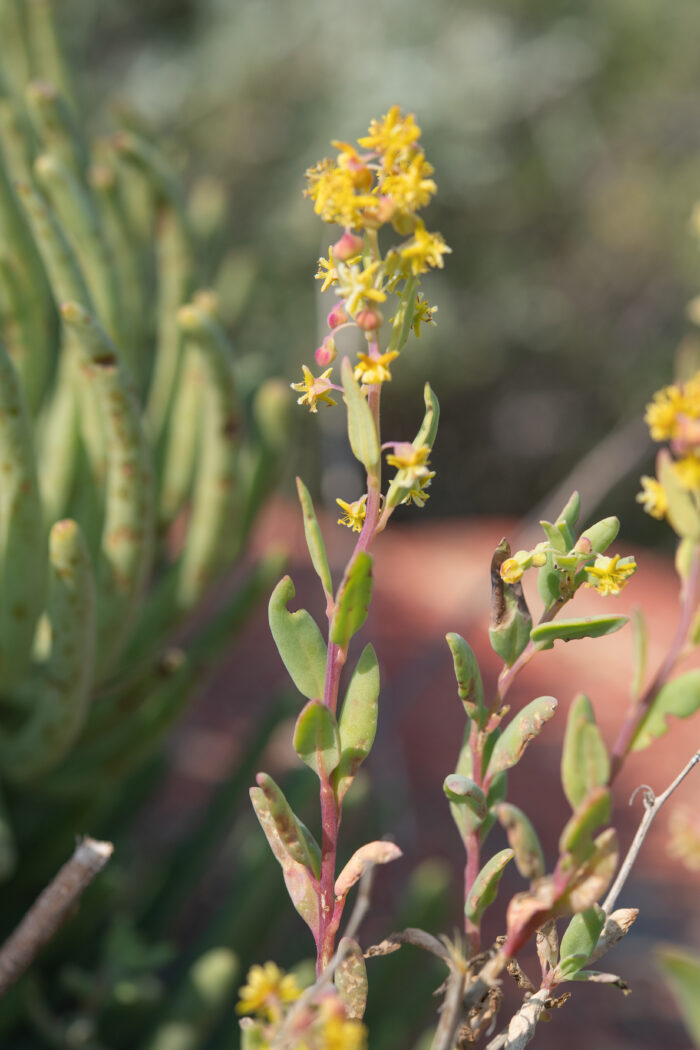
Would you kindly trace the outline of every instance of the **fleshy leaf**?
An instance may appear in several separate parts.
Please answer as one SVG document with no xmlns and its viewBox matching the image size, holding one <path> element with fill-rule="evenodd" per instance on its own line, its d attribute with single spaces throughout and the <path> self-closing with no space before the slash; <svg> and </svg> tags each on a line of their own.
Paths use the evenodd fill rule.
<svg viewBox="0 0 700 1050">
<path fill-rule="evenodd" d="M 340 741 L 337 723 L 333 712 L 320 700 L 311 700 L 304 707 L 298 717 L 294 731 L 293 744 L 296 752 L 303 762 L 313 770 L 321 778 L 327 778 L 340 763 Z"/>
<path fill-rule="evenodd" d="M 338 724 L 341 750 L 340 761 L 335 774 L 336 795 L 340 802 L 350 786 L 358 768 L 370 752 L 376 734 L 380 685 L 379 667 L 374 649 L 369 643 L 362 652 L 350 681 L 342 707 Z"/>
<path fill-rule="evenodd" d="M 593 848 L 592 835 L 594 830 L 609 821 L 611 808 L 611 791 L 603 786 L 593 790 L 583 799 L 562 831 L 559 842 L 559 849 L 562 856 L 572 855 L 569 864 L 578 864 L 588 856 Z"/>
<path fill-rule="evenodd" d="M 568 550 L 571 545 L 567 544 L 564 536 L 561 530 L 551 523 L 545 520 L 541 520 L 539 524 L 543 529 L 551 547 L 556 551 L 564 553 Z"/>
<path fill-rule="evenodd" d="M 443 788 L 445 795 L 453 804 L 467 807 L 479 822 L 486 817 L 487 811 L 486 799 L 482 790 L 474 781 L 465 776 L 455 773 L 447 776 L 444 781 Z"/>
<path fill-rule="evenodd" d="M 310 700 L 323 697 L 325 678 L 327 648 L 317 624 L 306 610 L 301 609 L 291 614 L 287 608 L 287 603 L 295 597 L 295 588 L 289 576 L 285 576 L 273 591 L 269 604 L 269 622 L 274 641 L 282 659 L 297 689 Z"/>
<path fill-rule="evenodd" d="M 343 649 L 347 648 L 352 637 L 365 622 L 372 593 L 372 557 L 361 550 L 351 561 L 342 581 L 331 625 L 330 635 L 331 641 Z"/>
<path fill-rule="evenodd" d="M 628 621 L 628 617 L 624 616 L 603 615 L 598 616 L 556 621 L 536 625 L 532 630 L 530 637 L 537 651 L 551 649 L 557 640 L 567 641 L 588 637 L 595 638 L 614 633 L 623 627 Z"/>
<path fill-rule="evenodd" d="M 667 518 L 673 529 L 680 537 L 689 539 L 697 543 L 700 539 L 700 515 L 697 504 L 690 491 L 682 485 L 674 469 L 674 463 L 666 449 L 658 453 L 657 462 L 657 476 L 663 487 L 668 501 L 667 512 Z"/>
<path fill-rule="evenodd" d="M 610 773 L 610 764 L 606 748 L 596 723 L 592 706 L 588 698 L 583 694 L 579 694 L 575 699 L 569 711 L 562 755 L 561 772 L 562 782 L 566 796 L 573 809 L 579 805 L 592 789 L 604 786 L 608 781 Z"/>
<path fill-rule="evenodd" d="M 256 777 L 258 787 L 250 790 L 261 793 L 283 847 L 292 859 L 310 869 L 317 877 L 320 873 L 321 851 L 311 833 L 293 812 L 284 794 L 271 776 L 260 772 Z"/>
<path fill-rule="evenodd" d="M 440 410 L 438 400 L 429 383 L 426 382 L 424 389 L 424 399 L 426 408 L 426 412 L 420 428 L 413 443 L 415 447 L 427 446 L 432 449 L 436 436 L 438 427 Z"/>
<path fill-rule="evenodd" d="M 560 530 L 567 543 L 567 549 L 573 548 L 575 537 L 575 528 L 580 512 L 580 497 L 578 492 L 574 491 L 566 504 L 558 516 L 555 523 Z"/>
<path fill-rule="evenodd" d="M 500 803 L 495 808 L 498 819 L 505 831 L 508 839 L 509 845 L 513 851 L 516 866 L 520 874 L 530 881 L 543 876 L 545 871 L 545 864 L 543 852 L 536 831 L 527 816 L 515 805 L 507 803 Z"/>
<path fill-rule="evenodd" d="M 680 1009 L 685 1024 L 695 1043 L 700 1047 L 700 956 L 674 946 L 665 946 L 657 949 L 657 961 L 665 977 L 669 984 Z"/>
<path fill-rule="evenodd" d="M 339 995 L 345 1006 L 347 1016 L 349 1020 L 361 1021 L 365 1012 L 368 990 L 367 972 L 362 950 L 359 944 L 353 939 L 345 937 L 340 940 L 338 947 L 343 954 L 341 961 L 336 969 L 334 977 L 334 983 Z"/>
<path fill-rule="evenodd" d="M 539 570 L 537 580 L 539 594 L 547 610 L 551 608 L 561 597 L 561 587 L 562 577 L 555 566 L 553 553 L 547 552 L 545 564 Z"/>
<path fill-rule="evenodd" d="M 688 718 L 700 709 L 700 670 L 691 670 L 672 680 L 660 689 L 639 726 L 632 741 L 632 750 L 641 750 L 649 746 L 655 738 L 665 735 L 669 728 L 666 721 L 667 717 Z"/>
<path fill-rule="evenodd" d="M 489 713 L 484 706 L 484 694 L 482 678 L 476 657 L 468 644 L 458 633 L 447 633 L 446 640 L 453 657 L 455 676 L 457 681 L 458 693 L 468 716 L 477 720 L 478 724 L 482 727 Z"/>
<path fill-rule="evenodd" d="M 584 531 L 581 535 L 580 539 L 589 541 L 591 545 L 591 550 L 596 553 L 603 553 L 617 537 L 620 527 L 620 523 L 617 517 L 612 516 L 601 520 Z"/>
<path fill-rule="evenodd" d="M 496 898 L 499 883 L 505 868 L 514 855 L 513 850 L 508 848 L 494 855 L 479 872 L 467 897 L 465 908 L 465 915 L 473 922 L 478 923 L 486 909 Z"/>
<path fill-rule="evenodd" d="M 521 583 L 508 584 L 501 578 L 500 567 L 511 554 L 509 545 L 504 538 L 494 552 L 491 564 L 491 608 L 489 630 L 490 645 L 507 666 L 511 666 L 529 642 L 532 620 L 524 595 Z"/>
<path fill-rule="evenodd" d="M 520 760 L 528 743 L 539 733 L 544 725 L 553 715 L 557 706 L 557 701 L 552 697 L 545 696 L 534 700 L 515 716 L 503 731 L 495 744 L 488 766 L 488 771 L 490 776 L 512 767 Z"/>
<path fill-rule="evenodd" d="M 589 908 L 573 916 L 562 938 L 560 950 L 560 961 L 557 970 L 562 979 L 569 979 L 584 966 L 593 953 L 606 920 L 605 912 L 599 905 L 595 904 Z"/>
<path fill-rule="evenodd" d="M 375 473 L 379 467 L 380 451 L 377 432 L 369 405 L 353 375 L 352 367 L 348 358 L 344 358 L 341 366 L 342 382 L 346 399 L 349 442 L 354 456 L 364 465 L 368 473 Z"/>
<path fill-rule="evenodd" d="M 575 913 L 583 911 L 595 904 L 608 887 L 617 867 L 619 853 L 617 835 L 613 828 L 608 828 L 594 840 L 592 851 L 569 878 L 567 889 L 561 901 L 568 911 Z"/>
<path fill-rule="evenodd" d="M 633 699 L 639 697 L 642 691 L 646 671 L 647 651 L 647 639 L 648 635 L 645 616 L 641 608 L 637 607 L 633 610 L 631 619 L 632 623 L 634 650 L 634 675 L 631 687 L 631 694 Z"/>
<path fill-rule="evenodd" d="M 359 880 L 370 865 L 386 864 L 401 857 L 403 853 L 396 844 L 388 841 L 374 841 L 364 845 L 356 851 L 342 870 L 335 883 L 335 895 L 337 899 L 343 899 L 351 887 Z"/>
<path fill-rule="evenodd" d="M 297 477 L 296 481 L 299 499 L 302 509 L 306 541 L 313 566 L 320 579 L 326 594 L 331 595 L 333 591 L 332 580 L 322 533 L 315 512 L 310 494 L 303 482 Z"/>
</svg>

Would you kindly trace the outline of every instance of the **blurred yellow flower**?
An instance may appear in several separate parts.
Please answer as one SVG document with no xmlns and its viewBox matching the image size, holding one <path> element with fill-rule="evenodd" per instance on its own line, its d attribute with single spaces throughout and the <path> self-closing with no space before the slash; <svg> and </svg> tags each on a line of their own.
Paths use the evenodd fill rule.
<svg viewBox="0 0 700 1050">
<path fill-rule="evenodd" d="M 349 503 L 337 497 L 336 502 L 344 513 L 338 520 L 337 523 L 344 525 L 356 532 L 360 532 L 366 516 L 366 505 L 367 495 L 365 494 L 360 499 Z"/>
<path fill-rule="evenodd" d="M 399 105 L 394 105 L 380 120 L 372 119 L 367 135 L 358 139 L 359 145 L 382 155 L 384 167 L 389 171 L 395 163 L 414 147 L 421 134 L 421 130 L 415 123 L 414 115 L 410 113 L 403 117 Z"/>
<path fill-rule="evenodd" d="M 316 379 L 306 365 L 302 365 L 304 379 L 301 383 L 290 383 L 292 389 L 303 394 L 297 401 L 298 404 L 308 404 L 312 413 L 317 413 L 317 402 L 321 402 L 331 406 L 338 404 L 328 392 L 332 387 L 329 377 L 333 371 L 330 367 Z"/>
<path fill-rule="evenodd" d="M 410 265 L 411 271 L 414 275 L 426 273 L 430 267 L 444 268 L 444 264 L 442 256 L 447 253 L 451 253 L 451 250 L 446 244 L 442 236 L 438 233 L 429 233 L 420 219 L 416 224 L 412 241 L 400 250 L 402 261 Z"/>
<path fill-rule="evenodd" d="M 325 292 L 328 288 L 337 282 L 338 275 L 333 256 L 332 248 L 329 248 L 329 254 L 328 259 L 321 257 L 318 261 L 318 269 L 315 279 L 324 281 L 321 287 L 321 292 Z"/>
<path fill-rule="evenodd" d="M 620 554 L 611 558 L 599 554 L 592 566 L 587 566 L 585 570 L 589 577 L 585 586 L 593 588 L 604 596 L 613 595 L 618 595 L 630 576 L 637 570 L 636 562 L 632 559 L 620 565 Z"/>
<path fill-rule="evenodd" d="M 387 464 L 405 472 L 405 482 L 413 482 L 427 477 L 430 472 L 427 466 L 431 449 L 426 446 L 415 447 L 411 442 L 405 442 L 394 445 L 394 452 L 386 457 Z"/>
<path fill-rule="evenodd" d="M 398 171 L 392 172 L 384 176 L 380 183 L 380 192 L 384 195 L 390 197 L 397 211 L 406 214 L 412 214 L 427 205 L 438 189 L 435 181 L 428 177 L 434 173 L 434 169 L 420 151 Z"/>
<path fill-rule="evenodd" d="M 675 461 L 672 466 L 673 471 L 683 487 L 689 490 L 696 490 L 700 489 L 700 456 L 694 453 L 690 453 Z"/>
<path fill-rule="evenodd" d="M 660 482 L 655 478 L 648 476 L 641 476 L 642 491 L 636 497 L 637 502 L 641 503 L 646 513 L 657 519 L 663 519 L 668 509 L 668 501 L 666 493 Z"/>
<path fill-rule="evenodd" d="M 365 263 L 361 269 L 358 264 L 348 265 L 339 264 L 337 268 L 338 277 L 337 286 L 337 293 L 344 301 L 346 310 L 353 316 L 362 308 L 368 304 L 386 301 L 386 294 L 382 289 L 375 286 L 375 282 L 378 276 L 379 263 L 376 261 L 371 263 Z"/>
<path fill-rule="evenodd" d="M 389 366 L 393 360 L 399 356 L 398 351 L 390 351 L 380 355 L 372 356 L 362 353 L 358 353 L 358 363 L 355 367 L 354 374 L 356 379 L 366 385 L 376 384 L 392 380 Z"/>
<path fill-rule="evenodd" d="M 285 975 L 274 962 L 266 962 L 264 966 L 254 965 L 248 972 L 246 984 L 242 986 L 239 992 L 239 1002 L 236 1008 L 239 1014 L 254 1014 L 270 1020 L 275 1020 L 281 1018 L 281 1006 L 295 1001 L 301 993 L 294 975 Z"/>
</svg>

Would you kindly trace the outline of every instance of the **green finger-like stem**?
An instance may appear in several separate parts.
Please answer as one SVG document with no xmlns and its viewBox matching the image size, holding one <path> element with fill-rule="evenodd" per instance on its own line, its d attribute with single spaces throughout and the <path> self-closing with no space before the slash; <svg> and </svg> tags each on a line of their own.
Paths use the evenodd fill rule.
<svg viewBox="0 0 700 1050">
<path fill-rule="evenodd" d="M 37 246 L 46 269 L 53 294 L 57 302 L 72 300 L 79 302 L 87 308 L 92 308 L 92 301 L 83 275 L 80 269 L 74 252 L 70 246 L 62 229 L 41 195 L 33 189 L 28 182 L 18 182 L 15 189 L 29 222 Z"/>
<path fill-rule="evenodd" d="M 48 195 L 63 229 L 70 241 L 83 274 L 98 316 L 112 338 L 117 339 L 120 344 L 120 295 L 110 254 L 101 230 L 97 212 L 87 192 L 60 157 L 52 153 L 44 153 L 35 162 L 35 171 L 39 184 Z"/>
<path fill-rule="evenodd" d="M 44 518 L 49 525 L 65 516 L 76 479 L 79 445 L 79 392 L 73 382 L 70 357 L 65 353 L 61 358 L 51 398 L 41 415 L 37 432 L 39 480 L 44 508 Z"/>
<path fill-rule="evenodd" d="M 236 473 L 239 421 L 239 411 L 234 379 L 231 350 L 220 327 L 201 306 L 191 304 L 179 310 L 178 319 L 187 340 L 188 352 L 192 349 L 198 353 L 202 364 L 202 419 L 203 429 L 199 462 L 197 469 L 190 527 L 181 563 L 177 601 L 186 608 L 197 600 L 216 575 L 232 563 L 237 553 L 237 547 L 231 542 L 238 501 Z"/>
<path fill-rule="evenodd" d="M 65 97 L 51 80 L 34 80 L 26 87 L 25 96 L 28 112 L 42 148 L 51 152 L 77 177 L 82 177 L 86 166 L 86 150 L 74 117 Z M 33 8 L 37 4 L 32 0 L 28 7 Z"/>
<path fill-rule="evenodd" d="M 202 416 L 203 385 L 205 371 L 201 355 L 195 348 L 186 346 L 173 399 L 173 406 L 164 447 L 160 474 L 159 507 L 159 521 L 164 527 L 172 522 L 191 493 L 195 474 L 195 464 L 200 455 Z"/>
<path fill-rule="evenodd" d="M 31 0 L 25 3 L 28 35 L 30 44 L 31 67 L 34 74 L 46 78 L 57 85 L 65 99 L 74 107 L 74 96 L 72 80 L 66 60 L 57 32 L 53 16 L 54 0 Z"/>
<path fill-rule="evenodd" d="M 64 303 L 61 309 L 63 320 L 77 336 L 88 368 L 105 426 L 107 466 L 104 527 L 102 532 L 98 574 L 98 638 L 97 675 L 104 675 L 119 653 L 130 630 L 152 563 L 154 540 L 153 501 L 153 479 L 149 451 L 141 425 L 137 406 L 128 380 L 120 366 L 116 349 L 104 332 L 85 309 L 76 303 Z"/>
<path fill-rule="evenodd" d="M 26 116 L 17 99 L 5 95 L 0 97 L 0 143 L 8 174 L 12 180 L 28 180 L 31 176 L 31 169 L 33 146 L 33 135 Z"/>
<path fill-rule="evenodd" d="M 21 679 L 28 666 L 35 625 L 43 605 L 46 576 L 45 532 L 37 478 L 34 445 L 30 421 L 16 373 L 4 347 L 0 343 L 0 686 L 8 689 Z"/>
<path fill-rule="evenodd" d="M 0 38 L 3 43 L 3 59 L 2 68 L 3 86 L 17 95 L 21 93 L 29 77 L 30 61 L 24 15 L 24 4 L 20 4 L 19 0 L 3 0 L 0 4 Z"/>
<path fill-rule="evenodd" d="M 95 634 L 95 604 L 93 579 L 89 556 L 78 525 L 75 521 L 65 520 L 55 524 L 50 533 L 50 573 L 48 607 L 43 634 L 48 650 L 45 661 L 21 689 L 33 706 L 26 722 L 15 732 L 4 730 L 0 738 L 0 761 L 4 774 L 18 783 L 39 777 L 57 763 L 71 747 L 82 725 L 86 713 L 92 680 Z"/>
</svg>

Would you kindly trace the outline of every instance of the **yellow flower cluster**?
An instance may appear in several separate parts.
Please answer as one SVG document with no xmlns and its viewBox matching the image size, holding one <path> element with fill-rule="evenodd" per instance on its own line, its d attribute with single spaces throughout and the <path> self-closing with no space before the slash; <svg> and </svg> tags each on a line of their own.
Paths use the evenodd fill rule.
<svg viewBox="0 0 700 1050">
<path fill-rule="evenodd" d="M 656 441 L 671 441 L 682 438 L 688 423 L 700 420 L 700 374 L 683 384 L 669 385 L 656 392 L 651 403 L 647 406 L 644 418 L 649 427 L 652 439 Z M 700 437 L 696 444 L 700 444 Z"/>
<path fill-rule="evenodd" d="M 240 990 L 237 1011 L 242 1014 L 251 1014 L 266 1020 L 273 1021 L 280 1020 L 282 1015 L 282 1007 L 295 1001 L 301 993 L 294 975 L 285 975 L 274 962 L 268 962 L 263 965 L 255 965 L 249 970 L 246 983 Z"/>
<path fill-rule="evenodd" d="M 672 463 L 672 472 L 682 488 L 700 498 L 700 372 L 685 382 L 669 385 L 656 392 L 646 408 L 645 417 L 652 439 L 656 441 L 669 441 L 676 457 Z M 668 495 L 659 479 L 644 475 L 641 479 L 642 489 L 636 498 L 650 516 L 662 520 L 669 512 Z"/>
</svg>

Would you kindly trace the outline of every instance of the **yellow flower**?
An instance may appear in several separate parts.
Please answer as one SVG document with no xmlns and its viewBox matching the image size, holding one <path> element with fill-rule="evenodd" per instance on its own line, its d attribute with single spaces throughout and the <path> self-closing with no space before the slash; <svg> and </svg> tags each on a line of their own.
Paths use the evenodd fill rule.
<svg viewBox="0 0 700 1050">
<path fill-rule="evenodd" d="M 429 473 L 428 467 L 430 448 L 426 446 L 415 447 L 411 442 L 397 443 L 394 447 L 394 453 L 387 455 L 387 464 L 405 472 L 405 479 L 407 483 L 412 482 L 428 477 Z"/>
<path fill-rule="evenodd" d="M 344 525 L 356 532 L 360 532 L 366 516 L 366 505 L 367 495 L 365 494 L 359 499 L 353 502 L 349 503 L 337 498 L 336 502 L 340 507 L 343 512 L 342 517 L 338 519 L 337 523 Z"/>
<path fill-rule="evenodd" d="M 363 268 L 356 264 L 351 265 L 337 264 L 338 280 L 337 294 L 344 300 L 346 311 L 354 316 L 361 309 L 373 302 L 379 303 L 386 300 L 386 294 L 382 289 L 375 286 L 379 262 L 375 261 L 371 263 L 365 262 Z"/>
<path fill-rule="evenodd" d="M 524 571 L 523 566 L 513 557 L 505 559 L 500 568 L 500 575 L 503 581 L 509 584 L 514 584 L 519 582 L 523 575 Z"/>
<path fill-rule="evenodd" d="M 365 1050 L 366 1044 L 366 1028 L 361 1022 L 344 1019 L 338 1016 L 331 1016 L 324 1022 L 319 1042 L 319 1046 L 326 1050 Z"/>
<path fill-rule="evenodd" d="M 435 324 L 434 315 L 437 311 L 436 305 L 431 307 L 423 296 L 420 294 L 416 297 L 414 309 L 414 318 L 412 327 L 416 337 L 420 338 L 421 334 L 421 324 Z"/>
<path fill-rule="evenodd" d="M 425 158 L 422 152 L 418 152 L 401 170 L 387 174 L 382 180 L 379 188 L 382 195 L 390 197 L 397 211 L 404 214 L 412 214 L 429 203 L 431 198 L 437 192 L 437 185 L 429 176 L 434 172 L 434 168 Z"/>
<path fill-rule="evenodd" d="M 636 497 L 637 502 L 641 503 L 646 513 L 659 520 L 664 518 L 668 508 L 668 502 L 666 493 L 660 482 L 655 478 L 648 476 L 641 476 L 642 491 Z"/>
<path fill-rule="evenodd" d="M 420 508 L 423 508 L 430 497 L 428 492 L 426 491 L 435 475 L 435 471 L 429 471 L 427 476 L 417 480 L 412 487 L 401 501 L 402 504 L 414 504 Z"/>
<path fill-rule="evenodd" d="M 443 268 L 444 264 L 442 255 L 452 252 L 439 233 L 432 234 L 427 232 L 423 223 L 420 219 L 415 227 L 413 240 L 400 250 L 401 257 L 404 262 L 410 264 L 411 272 L 415 275 L 427 272 L 430 267 Z"/>
<path fill-rule="evenodd" d="M 323 258 L 319 258 L 318 263 L 318 270 L 314 278 L 323 281 L 321 288 L 321 292 L 325 292 L 328 288 L 337 282 L 338 276 L 333 256 L 332 247 L 329 247 L 329 254 L 328 259 Z"/>
<path fill-rule="evenodd" d="M 291 388 L 303 395 L 297 400 L 298 404 L 308 404 L 312 413 L 317 413 L 317 402 L 321 402 L 332 406 L 338 404 L 327 392 L 333 387 L 328 377 L 332 374 L 332 366 L 324 372 L 316 379 L 306 365 L 302 365 L 304 380 L 300 383 L 290 383 Z"/>
<path fill-rule="evenodd" d="M 611 558 L 598 554 L 592 566 L 587 566 L 585 570 L 589 577 L 585 585 L 595 589 L 604 596 L 613 595 L 618 595 L 630 576 L 637 570 L 636 562 L 632 559 L 627 560 L 621 565 L 619 554 Z"/>
<path fill-rule="evenodd" d="M 670 385 L 658 391 L 654 394 L 652 402 L 647 405 L 644 418 L 650 429 L 650 433 L 653 440 L 658 441 L 670 440 L 677 436 L 679 429 L 679 416 L 689 415 L 690 406 L 682 388 L 675 385 Z"/>
<path fill-rule="evenodd" d="M 375 356 L 359 353 L 358 357 L 359 361 L 355 368 L 354 373 L 356 379 L 366 385 L 376 384 L 391 380 L 391 374 L 388 366 L 399 355 L 397 351 L 390 351 L 383 354 Z"/>
<path fill-rule="evenodd" d="M 255 965 L 249 970 L 246 983 L 239 991 L 240 1001 L 237 1005 L 237 1012 L 243 1014 L 253 1014 L 271 1020 L 281 1018 L 281 1006 L 295 1001 L 301 993 L 294 975 L 285 975 L 274 962 L 267 962 L 263 966 Z"/>
<path fill-rule="evenodd" d="M 683 487 L 689 490 L 696 490 L 700 489 L 700 456 L 694 453 L 690 453 L 674 462 L 672 466 L 673 471 Z"/>
<path fill-rule="evenodd" d="M 394 105 L 380 120 L 372 120 L 367 135 L 358 139 L 358 145 L 383 155 L 383 164 L 387 170 L 392 168 L 396 160 L 412 149 L 421 135 L 421 130 L 415 123 L 414 114 L 407 114 L 404 118 L 398 105 Z"/>
<path fill-rule="evenodd" d="M 314 201 L 314 210 L 325 222 L 360 228 L 363 224 L 364 209 L 376 206 L 376 198 L 369 194 L 357 193 L 357 175 L 350 168 L 337 166 L 328 158 L 306 171 L 308 186 L 304 194 Z"/>
<path fill-rule="evenodd" d="M 689 806 L 680 804 L 673 808 L 669 822 L 670 836 L 668 851 L 669 855 L 680 860 L 690 871 L 700 871 L 700 814 Z"/>
</svg>

